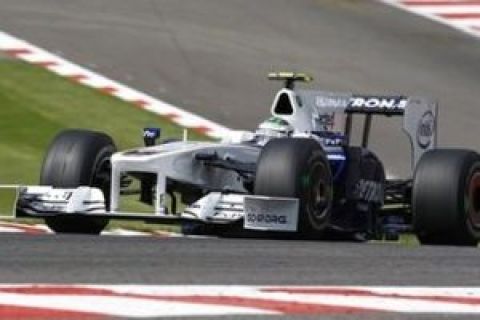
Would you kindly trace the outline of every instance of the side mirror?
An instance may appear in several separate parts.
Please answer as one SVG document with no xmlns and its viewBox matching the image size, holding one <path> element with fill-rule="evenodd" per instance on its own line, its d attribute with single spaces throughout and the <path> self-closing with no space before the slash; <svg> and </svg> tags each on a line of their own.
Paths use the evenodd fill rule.
<svg viewBox="0 0 480 320">
<path fill-rule="evenodd" d="M 143 137 L 145 146 L 152 146 L 156 145 L 157 138 L 158 139 L 161 135 L 161 129 L 159 128 L 144 128 L 143 131 Z"/>
</svg>

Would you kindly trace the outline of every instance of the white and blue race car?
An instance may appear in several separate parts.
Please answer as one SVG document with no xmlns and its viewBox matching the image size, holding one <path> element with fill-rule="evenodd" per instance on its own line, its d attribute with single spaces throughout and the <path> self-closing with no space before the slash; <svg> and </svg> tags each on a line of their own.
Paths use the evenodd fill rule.
<svg viewBox="0 0 480 320">
<path fill-rule="evenodd" d="M 145 147 L 118 152 L 112 138 L 103 133 L 83 130 L 65 130 L 55 138 L 47 152 L 41 174 L 40 186 L 20 187 L 16 215 L 42 217 L 53 231 L 65 233 L 100 233 L 111 219 L 142 219 L 152 222 L 181 224 L 185 233 L 240 234 L 291 237 L 357 239 L 395 239 L 400 232 L 413 231 L 424 244 L 476 245 L 480 237 L 480 157 L 475 151 L 454 149 L 438 149 L 436 143 L 437 103 L 421 97 L 360 95 L 294 88 L 295 82 L 312 80 L 306 74 L 270 73 L 269 79 L 285 81 L 285 85 L 275 96 L 271 109 L 271 118 L 261 124 L 255 132 L 233 131 L 220 142 L 159 140 L 159 130 L 151 128 L 144 131 Z M 403 116 L 403 128 L 412 145 L 412 176 L 406 179 L 392 180 L 386 178 L 383 164 L 368 147 L 370 128 L 374 116 Z M 132 213 L 123 211 L 121 196 L 138 193 L 140 201 L 152 206 L 151 214 Z M 353 132 L 352 119 L 359 114 L 364 118 L 359 146 L 350 143 Z"/>
</svg>

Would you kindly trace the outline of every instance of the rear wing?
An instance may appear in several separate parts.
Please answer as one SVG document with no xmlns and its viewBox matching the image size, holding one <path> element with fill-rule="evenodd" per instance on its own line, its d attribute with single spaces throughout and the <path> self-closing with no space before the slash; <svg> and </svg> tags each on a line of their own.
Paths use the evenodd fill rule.
<svg viewBox="0 0 480 320">
<path fill-rule="evenodd" d="M 357 114 L 365 115 L 362 139 L 362 146 L 367 148 L 372 120 L 372 116 L 403 116 L 403 130 L 408 137 L 411 144 L 412 156 L 412 168 L 414 168 L 419 159 L 427 151 L 437 147 L 437 123 L 438 105 L 436 101 L 427 98 L 421 97 L 394 95 L 358 95 L 350 93 L 342 93 L 308 90 L 292 90 L 285 88 L 279 91 L 274 100 L 271 111 L 273 115 L 284 119 L 300 130 L 313 132 L 318 131 L 325 131 L 323 120 L 333 114 L 340 113 L 345 114 L 344 133 L 349 144 L 352 131 L 352 117 Z"/>
</svg>

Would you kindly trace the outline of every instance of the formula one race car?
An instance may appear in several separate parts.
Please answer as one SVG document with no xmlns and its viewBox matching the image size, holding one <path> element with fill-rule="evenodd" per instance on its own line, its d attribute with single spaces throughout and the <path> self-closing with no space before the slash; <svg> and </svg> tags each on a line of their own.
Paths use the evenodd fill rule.
<svg viewBox="0 0 480 320">
<path fill-rule="evenodd" d="M 220 142 L 165 141 L 157 143 L 161 131 L 151 128 L 144 131 L 145 147 L 117 152 L 113 140 L 104 133 L 81 130 L 66 130 L 56 137 L 49 148 L 42 167 L 40 186 L 19 188 L 17 216 L 43 217 L 52 231 L 66 233 L 100 233 L 111 219 L 141 219 L 152 222 L 181 224 L 184 233 L 239 234 L 310 238 L 358 239 L 396 239 L 401 232 L 414 232 L 422 244 L 477 245 L 480 235 L 480 155 L 470 150 L 436 149 L 437 103 L 421 97 L 391 96 L 373 96 L 295 89 L 295 82 L 312 80 L 307 75 L 295 73 L 271 73 L 269 79 L 285 81 L 285 85 L 275 96 L 271 109 L 271 118 L 261 124 L 255 132 L 233 131 Z M 383 164 L 368 147 L 370 128 L 374 116 L 403 116 L 403 128 L 411 142 L 413 177 L 403 180 L 386 180 Z M 153 206 L 150 214 L 129 213 L 122 211 L 120 197 L 137 192 L 141 202 Z M 351 145 L 353 117 L 363 115 L 363 130 L 360 147 Z"/>
</svg>

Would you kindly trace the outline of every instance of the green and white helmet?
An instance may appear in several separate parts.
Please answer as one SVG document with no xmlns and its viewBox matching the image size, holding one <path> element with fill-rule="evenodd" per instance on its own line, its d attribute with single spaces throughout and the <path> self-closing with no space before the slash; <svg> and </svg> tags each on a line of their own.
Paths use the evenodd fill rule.
<svg viewBox="0 0 480 320">
<path fill-rule="evenodd" d="M 292 134 L 294 130 L 292 126 L 286 121 L 278 117 L 271 117 L 265 121 L 260 124 L 258 129 L 255 134 L 268 137 L 286 137 Z"/>
</svg>

